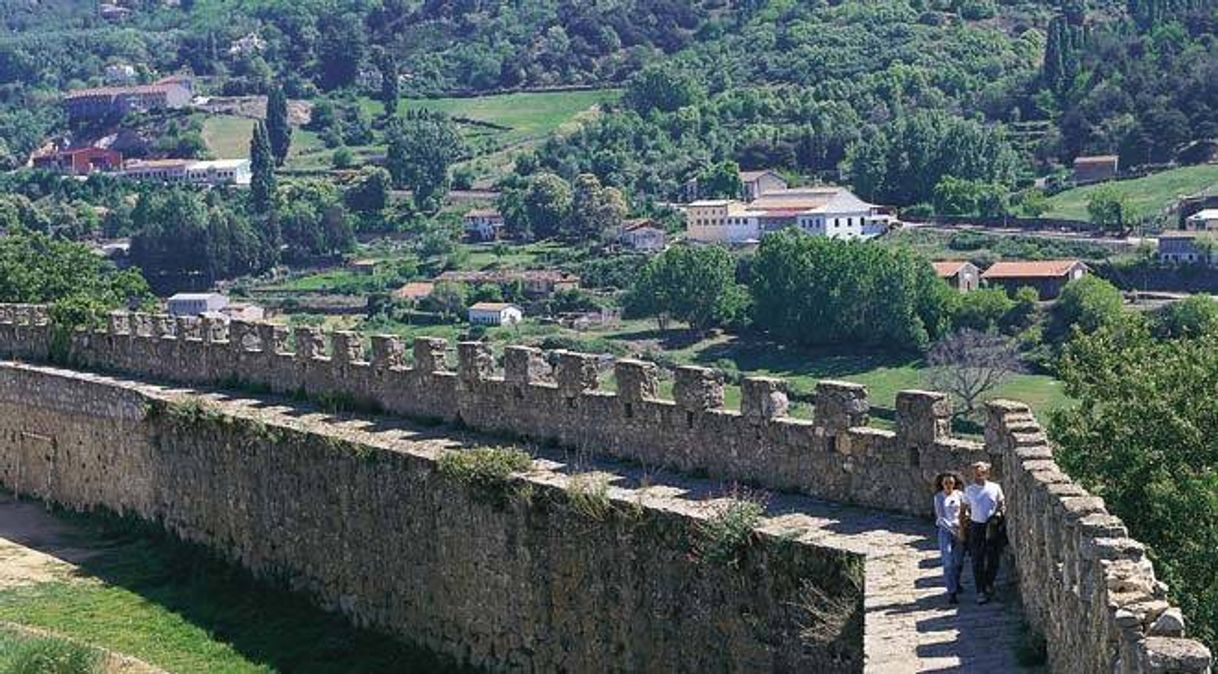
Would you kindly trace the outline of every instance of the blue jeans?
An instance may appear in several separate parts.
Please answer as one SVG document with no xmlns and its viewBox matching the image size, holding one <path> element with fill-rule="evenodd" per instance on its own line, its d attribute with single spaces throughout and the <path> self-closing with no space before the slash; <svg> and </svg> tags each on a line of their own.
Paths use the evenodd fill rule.
<svg viewBox="0 0 1218 674">
<path fill-rule="evenodd" d="M 951 533 L 938 528 L 938 539 L 946 586 L 948 592 L 954 594 L 958 592 L 961 572 L 963 564 L 964 550 L 963 542 L 954 537 Z"/>
</svg>

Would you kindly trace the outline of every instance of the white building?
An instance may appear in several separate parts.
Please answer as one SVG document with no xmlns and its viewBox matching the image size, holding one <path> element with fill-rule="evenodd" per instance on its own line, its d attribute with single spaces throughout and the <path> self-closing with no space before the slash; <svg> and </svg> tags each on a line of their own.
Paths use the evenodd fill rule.
<svg viewBox="0 0 1218 674">
<path fill-rule="evenodd" d="M 125 85 L 134 84 L 137 80 L 138 73 L 135 67 L 129 64 L 117 63 L 106 65 L 103 72 L 103 78 L 107 85 Z"/>
<path fill-rule="evenodd" d="M 221 312 L 230 304 L 227 297 L 218 293 L 179 293 L 170 297 L 167 303 L 168 313 L 174 316 L 199 316 L 211 312 Z"/>
<path fill-rule="evenodd" d="M 728 244 L 742 244 L 754 242 L 766 234 L 794 225 L 809 234 L 834 238 L 870 238 L 881 234 L 891 226 L 893 219 L 881 207 L 865 202 L 843 187 L 814 187 L 778 190 L 763 194 L 748 204 L 730 200 L 698 201 L 686 205 L 687 238 L 694 241 Z"/>
<path fill-rule="evenodd" d="M 1187 217 L 1185 221 L 1185 229 L 1195 231 L 1218 231 L 1218 209 L 1204 209 Z"/>
<path fill-rule="evenodd" d="M 623 245 L 638 251 L 649 252 L 656 252 L 664 250 L 667 242 L 666 232 L 648 219 L 629 221 L 623 225 L 619 240 Z"/>
<path fill-rule="evenodd" d="M 157 159 L 153 160 L 134 160 L 127 163 L 117 175 L 135 180 L 154 181 L 169 183 L 187 182 L 199 185 L 219 185 L 226 184 L 249 185 L 251 181 L 251 164 L 249 159 L 206 160 L 202 161 L 178 159 Z"/>
<path fill-rule="evenodd" d="M 480 302 L 468 307 L 468 319 L 471 324 L 480 325 L 510 325 L 519 323 L 523 317 L 523 310 L 515 304 L 506 303 Z"/>
</svg>

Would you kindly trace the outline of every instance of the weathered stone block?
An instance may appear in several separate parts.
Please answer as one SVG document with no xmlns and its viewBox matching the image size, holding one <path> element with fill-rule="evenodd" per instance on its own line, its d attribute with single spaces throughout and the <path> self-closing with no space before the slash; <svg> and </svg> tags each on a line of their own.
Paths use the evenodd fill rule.
<svg viewBox="0 0 1218 674">
<path fill-rule="evenodd" d="M 228 324 L 225 320 L 205 316 L 200 318 L 200 323 L 202 336 L 204 343 L 222 343 L 227 341 L 228 335 Z"/>
<path fill-rule="evenodd" d="M 350 331 L 336 331 L 331 334 L 332 360 L 337 364 L 344 365 L 363 361 L 363 347 L 361 338 L 358 334 Z"/>
<path fill-rule="evenodd" d="M 239 352 L 251 351 L 252 342 L 256 333 L 256 326 L 246 321 L 238 320 L 234 320 L 229 323 L 229 347 L 232 351 Z"/>
<path fill-rule="evenodd" d="M 114 311 L 109 314 L 108 319 L 108 330 L 109 334 L 117 336 L 130 334 L 130 328 L 131 324 L 129 314 L 121 311 Z"/>
<path fill-rule="evenodd" d="M 815 394 L 815 419 L 817 427 L 830 436 L 852 427 L 867 425 L 868 421 L 870 405 L 866 388 L 860 384 L 831 380 L 823 380 L 817 383 Z"/>
<path fill-rule="evenodd" d="M 488 380 L 494 373 L 494 358 L 491 346 L 483 342 L 469 341 L 457 343 L 458 361 L 458 373 L 460 381 L 467 384 L 471 384 Z"/>
<path fill-rule="evenodd" d="M 441 338 L 417 337 L 413 343 L 414 369 L 421 373 L 431 373 L 447 371 L 446 357 L 447 341 Z"/>
<path fill-rule="evenodd" d="M 624 402 L 636 402 L 657 398 L 659 389 L 658 368 L 654 363 L 635 360 L 623 359 L 617 361 L 614 366 L 614 374 L 619 398 Z"/>
<path fill-rule="evenodd" d="M 597 356 L 560 350 L 557 354 L 558 359 L 556 373 L 556 379 L 561 395 L 568 398 L 574 398 L 586 391 L 596 390 L 599 384 L 598 379 Z"/>
<path fill-rule="evenodd" d="M 526 385 L 543 381 L 549 371 L 549 367 L 545 361 L 543 352 L 536 348 L 524 346 L 509 346 L 505 348 L 504 359 L 505 381 L 520 385 Z"/>
<path fill-rule="evenodd" d="M 175 338 L 175 325 L 173 317 L 166 314 L 158 314 L 153 316 L 153 336 L 160 339 Z"/>
<path fill-rule="evenodd" d="M 16 306 L 11 304 L 0 304 L 0 324 L 10 325 L 15 323 L 15 314 Z"/>
<path fill-rule="evenodd" d="M 1168 607 L 1152 620 L 1148 633 L 1153 636 L 1176 637 L 1183 637 L 1185 628 L 1185 621 L 1181 609 L 1174 607 Z"/>
<path fill-rule="evenodd" d="M 183 316 L 175 317 L 175 335 L 179 340 L 194 339 L 199 339 L 198 328 L 196 320 L 190 317 Z"/>
<path fill-rule="evenodd" d="M 1205 645 L 1195 640 L 1156 636 L 1146 637 L 1143 644 L 1140 671 L 1144 674 L 1207 674 L 1213 662 L 1212 654 Z"/>
<path fill-rule="evenodd" d="M 673 393 L 676 404 L 686 411 L 696 412 L 722 408 L 724 404 L 724 378 L 722 372 L 706 368 L 690 366 L 681 366 L 674 370 L 675 381 Z"/>
<path fill-rule="evenodd" d="M 256 326 L 258 334 L 260 351 L 269 356 L 285 353 L 287 349 L 287 330 L 285 327 L 269 323 L 261 323 Z"/>
<path fill-rule="evenodd" d="M 752 420 L 766 420 L 786 416 L 789 408 L 789 402 L 785 390 L 785 382 L 781 379 L 765 377 L 745 377 L 741 383 L 741 411 L 744 416 Z"/>
<path fill-rule="evenodd" d="M 945 393 L 916 390 L 904 390 L 897 393 L 895 404 L 895 421 L 898 441 L 902 446 L 923 445 L 930 445 L 950 437 L 952 409 L 950 400 Z"/>
<path fill-rule="evenodd" d="M 298 327 L 294 329 L 295 355 L 297 361 L 311 361 L 324 356 L 324 348 L 323 337 L 319 329 L 308 327 Z"/>
<path fill-rule="evenodd" d="M 386 369 L 404 366 L 405 358 L 404 345 L 399 337 L 386 335 L 373 335 L 371 339 L 372 359 L 372 367 L 379 369 Z"/>
</svg>

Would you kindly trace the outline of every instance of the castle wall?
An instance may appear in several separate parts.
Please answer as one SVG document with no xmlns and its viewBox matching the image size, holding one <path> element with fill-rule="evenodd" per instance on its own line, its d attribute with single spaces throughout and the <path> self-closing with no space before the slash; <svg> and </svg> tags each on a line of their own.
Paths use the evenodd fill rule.
<svg viewBox="0 0 1218 674">
<path fill-rule="evenodd" d="M 905 391 L 898 395 L 894 432 L 868 427 L 869 401 L 864 387 L 844 382 L 821 381 L 816 389 L 814 421 L 789 418 L 783 381 L 759 376 L 743 379 L 741 411 L 723 409 L 723 373 L 705 368 L 676 368 L 673 401 L 658 398 L 658 370 L 652 364 L 624 359 L 613 364 L 616 392 L 597 390 L 598 356 L 565 352 L 545 354 L 529 347 L 507 347 L 500 363 L 484 343 L 460 343 L 455 366 L 448 364 L 448 343 L 432 338 L 416 338 L 408 358 L 404 344 L 395 337 L 373 336 L 368 355 L 355 333 L 324 334 L 313 328 L 297 328 L 290 338 L 287 329 L 267 324 L 200 322 L 142 314 L 113 314 L 104 330 L 74 333 L 57 346 L 43 308 L 0 305 L 0 354 L 45 361 L 53 351 L 83 367 L 188 383 L 256 384 L 281 393 L 301 392 L 314 397 L 339 396 L 396 414 L 461 422 L 474 429 L 564 445 L 646 464 L 854 504 L 923 515 L 930 514 L 933 477 L 944 470 L 963 471 L 971 462 L 987 458 L 982 444 L 950 437 L 951 406 L 944 393 Z"/>
<path fill-rule="evenodd" d="M 1001 457 L 1008 514 L 1008 535 L 1016 563 L 1021 597 L 1028 622 L 1047 637 L 1050 669 L 1055 672 L 1113 672 L 1120 674 L 1208 673 L 1213 659 L 1206 646 L 1184 637 L 1184 620 L 1180 610 L 1167 602 L 1165 586 L 1158 582 L 1143 545 L 1130 538 L 1123 522 L 1106 510 L 1104 502 L 1064 474 L 1053 459 L 1053 449 L 1025 403 L 995 400 L 987 408 L 986 444 Z"/>
<path fill-rule="evenodd" d="M 501 671 L 671 671 L 862 672 L 862 557 L 852 553 L 759 532 L 733 565 L 691 556 L 692 543 L 709 511 L 686 499 L 613 489 L 608 512 L 596 515 L 575 505 L 567 477 L 536 464 L 530 473 L 513 477 L 509 498 L 459 481 L 437 469 L 437 440 L 404 440 L 386 430 L 357 431 L 331 422 L 228 402 L 182 404 L 182 394 L 99 376 L 9 363 L 0 365 L 0 479 L 5 487 L 81 510 L 102 507 L 157 523 L 186 540 L 201 543 L 262 577 L 283 580 L 357 623 L 401 636 L 469 663 Z M 835 640 L 808 639 L 803 630 L 818 619 L 809 607 L 826 598 L 853 611 Z"/>
</svg>

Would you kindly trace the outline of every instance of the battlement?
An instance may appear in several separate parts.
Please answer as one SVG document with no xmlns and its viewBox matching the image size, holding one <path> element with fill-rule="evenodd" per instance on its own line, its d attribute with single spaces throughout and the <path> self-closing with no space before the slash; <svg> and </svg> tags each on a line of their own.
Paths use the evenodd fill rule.
<svg viewBox="0 0 1218 674">
<path fill-rule="evenodd" d="M 868 427 L 870 405 L 865 387 L 845 382 L 822 381 L 815 387 L 813 420 L 790 418 L 785 381 L 767 377 L 744 377 L 739 410 L 725 409 L 725 375 L 715 369 L 687 366 L 672 371 L 672 400 L 660 397 L 661 371 L 655 364 L 626 359 L 611 361 L 589 354 L 508 346 L 499 358 L 485 342 L 457 343 L 455 364 L 449 364 L 449 344 L 443 339 L 416 338 L 408 351 L 399 337 L 372 336 L 367 354 L 360 336 L 349 332 L 324 333 L 311 327 L 288 328 L 267 324 L 117 312 L 100 329 L 77 331 L 69 341 L 67 357 L 85 367 L 192 384 L 241 383 L 265 386 L 276 392 L 339 397 L 393 413 L 462 423 L 474 429 L 598 452 L 652 466 L 815 496 L 831 500 L 917 514 L 928 514 L 933 476 L 945 470 L 959 471 L 987 454 L 980 443 L 950 437 L 951 404 L 943 393 L 903 390 L 897 397 L 894 431 Z M 53 330 L 44 307 L 0 305 L 0 354 L 37 360 L 50 358 Z M 601 390 L 602 372 L 615 390 Z"/>
</svg>

